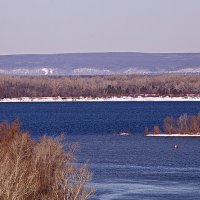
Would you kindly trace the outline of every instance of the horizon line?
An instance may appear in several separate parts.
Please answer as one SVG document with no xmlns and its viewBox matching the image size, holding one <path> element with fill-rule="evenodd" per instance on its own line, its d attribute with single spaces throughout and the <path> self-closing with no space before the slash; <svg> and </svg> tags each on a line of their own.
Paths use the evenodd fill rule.
<svg viewBox="0 0 200 200">
<path fill-rule="evenodd" d="M 58 53 L 60 52 L 50 53 L 21 53 L 5 54 L 0 54 L 0 56 L 13 56 L 26 55 L 24 56 L 29 55 L 55 55 L 72 54 L 101 54 L 118 53 L 128 53 L 149 54 L 200 54 L 200 50 L 199 52 L 144 52 L 140 51 L 142 52 L 134 51 L 98 51 L 94 52 L 62 52 Z"/>
</svg>

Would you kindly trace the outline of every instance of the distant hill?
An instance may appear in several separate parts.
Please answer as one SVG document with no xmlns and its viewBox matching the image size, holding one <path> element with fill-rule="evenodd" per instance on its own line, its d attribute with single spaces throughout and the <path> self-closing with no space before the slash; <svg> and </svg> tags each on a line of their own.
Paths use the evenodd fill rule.
<svg viewBox="0 0 200 200">
<path fill-rule="evenodd" d="M 0 55 L 0 74 L 23 75 L 96 75 L 119 74 L 149 74 L 172 73 L 185 73 L 183 74 L 192 73 L 200 73 L 200 53 L 135 53 L 127 52 L 121 53 L 116 52 L 114 53 L 78 53 L 56 54 L 42 54 L 14 55 Z"/>
</svg>

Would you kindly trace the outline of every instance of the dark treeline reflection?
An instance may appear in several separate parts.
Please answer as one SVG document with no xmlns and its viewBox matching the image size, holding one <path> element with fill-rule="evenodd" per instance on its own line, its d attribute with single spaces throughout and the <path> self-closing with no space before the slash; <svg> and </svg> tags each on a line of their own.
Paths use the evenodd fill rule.
<svg viewBox="0 0 200 200">
<path fill-rule="evenodd" d="M 172 96 L 185 96 L 186 94 L 195 95 L 200 94 L 200 75 L 124 75 L 102 76 L 70 76 L 66 77 L 42 76 L 35 77 L 17 76 L 5 76 L 1 75 L 0 78 L 0 98 L 25 97 L 55 97 L 59 96 L 64 97 L 81 97 L 79 96 L 88 97 L 99 97 L 122 96 L 128 96 L 149 95 L 163 96 L 167 95 Z"/>
</svg>

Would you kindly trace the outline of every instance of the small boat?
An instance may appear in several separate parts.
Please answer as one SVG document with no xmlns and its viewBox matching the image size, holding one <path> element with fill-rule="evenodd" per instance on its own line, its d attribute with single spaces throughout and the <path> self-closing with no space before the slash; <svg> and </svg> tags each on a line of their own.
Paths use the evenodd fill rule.
<svg viewBox="0 0 200 200">
<path fill-rule="evenodd" d="M 129 136 L 131 134 L 128 132 L 114 132 L 113 135 L 120 136 Z"/>
<path fill-rule="evenodd" d="M 121 132 L 117 135 L 124 136 L 128 136 L 130 134 L 127 132 Z"/>
</svg>

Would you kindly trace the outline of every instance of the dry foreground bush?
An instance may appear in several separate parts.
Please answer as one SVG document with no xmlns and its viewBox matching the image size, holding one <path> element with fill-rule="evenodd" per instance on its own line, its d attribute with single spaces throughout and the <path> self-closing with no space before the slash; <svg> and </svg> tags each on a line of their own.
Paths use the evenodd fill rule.
<svg viewBox="0 0 200 200">
<path fill-rule="evenodd" d="M 86 164 L 78 167 L 75 163 L 75 159 L 74 154 L 75 148 L 68 146 L 66 151 L 66 145 L 61 137 L 57 138 L 53 138 L 45 136 L 36 141 L 31 138 L 29 133 L 20 131 L 20 126 L 18 120 L 11 123 L 0 123 L 0 200 L 74 200 L 78 199 L 83 200 L 88 199 L 95 190 L 85 186 L 92 176 Z"/>
</svg>

